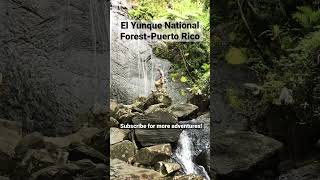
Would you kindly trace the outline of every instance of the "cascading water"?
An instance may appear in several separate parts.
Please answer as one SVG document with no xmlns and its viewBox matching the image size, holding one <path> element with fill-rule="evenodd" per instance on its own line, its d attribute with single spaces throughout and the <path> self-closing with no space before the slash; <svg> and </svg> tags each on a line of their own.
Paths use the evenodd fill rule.
<svg viewBox="0 0 320 180">
<path fill-rule="evenodd" d="M 146 57 L 142 57 L 141 54 L 145 54 L 145 52 L 140 52 L 140 40 L 137 40 L 137 45 L 135 49 L 138 51 L 137 56 L 137 69 L 130 69 L 129 77 L 132 70 L 133 71 L 137 71 L 139 79 L 139 80 L 138 84 L 136 84 L 139 88 L 139 95 L 146 96 L 150 93 L 152 88 L 153 88 L 154 82 L 154 64 L 152 48 L 150 48 L 150 59 Z M 138 36 L 140 34 L 140 30 L 138 28 L 137 32 Z"/>
<path fill-rule="evenodd" d="M 180 138 L 178 142 L 179 143 L 177 148 L 176 151 L 176 156 L 180 161 L 183 167 L 183 170 L 188 174 L 195 174 L 196 172 L 193 161 L 192 160 L 192 149 L 191 143 L 186 131 L 184 131 L 180 134 Z"/>
<path fill-rule="evenodd" d="M 175 152 L 174 157 L 178 163 L 182 166 L 183 170 L 186 174 L 197 174 L 203 176 L 206 180 L 210 180 L 210 178 L 204 167 L 196 164 L 193 161 L 193 149 L 192 140 L 189 136 L 187 130 L 184 130 L 180 135 L 177 148 Z"/>
</svg>

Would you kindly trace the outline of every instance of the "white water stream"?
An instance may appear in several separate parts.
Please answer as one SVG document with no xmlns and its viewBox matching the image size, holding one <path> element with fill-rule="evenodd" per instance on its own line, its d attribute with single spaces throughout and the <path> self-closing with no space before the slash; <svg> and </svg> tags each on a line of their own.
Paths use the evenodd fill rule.
<svg viewBox="0 0 320 180">
<path fill-rule="evenodd" d="M 150 93 L 153 88 L 155 79 L 154 73 L 155 65 L 154 61 L 153 56 L 152 48 L 150 46 L 150 59 L 149 59 L 145 57 L 141 57 L 140 53 L 141 54 L 139 46 L 140 46 L 140 40 L 137 40 L 137 48 L 136 48 L 138 52 L 137 55 L 138 56 L 137 59 L 138 63 L 137 64 L 137 69 L 130 69 L 129 73 L 130 72 L 133 71 L 133 73 L 136 71 L 138 71 L 139 77 L 139 82 L 143 82 L 143 86 L 140 85 L 142 84 L 136 84 L 142 89 L 139 89 L 139 95 L 146 96 Z M 140 34 L 140 30 L 136 30 L 138 31 L 137 34 Z"/>
<path fill-rule="evenodd" d="M 188 135 L 187 131 L 185 129 L 180 135 L 177 148 L 175 152 L 176 159 L 181 166 L 182 166 L 183 170 L 186 174 L 195 174 L 203 176 L 205 179 L 206 180 L 210 180 L 210 178 L 204 167 L 198 165 L 193 162 L 193 149 L 192 140 Z"/>
</svg>

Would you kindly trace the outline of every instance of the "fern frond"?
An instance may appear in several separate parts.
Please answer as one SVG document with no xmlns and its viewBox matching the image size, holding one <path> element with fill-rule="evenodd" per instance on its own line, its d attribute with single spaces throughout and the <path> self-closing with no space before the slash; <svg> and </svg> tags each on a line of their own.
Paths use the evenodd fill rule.
<svg viewBox="0 0 320 180">
<path fill-rule="evenodd" d="M 293 19 L 297 21 L 302 27 L 308 29 L 313 28 L 313 26 L 320 24 L 320 11 L 314 11 L 311 7 L 307 6 L 301 6 L 297 8 L 298 10 L 297 12 L 292 15 Z"/>
</svg>

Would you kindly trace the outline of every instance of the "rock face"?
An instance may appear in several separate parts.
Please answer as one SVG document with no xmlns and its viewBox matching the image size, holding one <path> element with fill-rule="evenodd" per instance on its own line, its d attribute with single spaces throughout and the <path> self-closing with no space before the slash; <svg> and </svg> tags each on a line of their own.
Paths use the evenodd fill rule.
<svg viewBox="0 0 320 180">
<path fill-rule="evenodd" d="M 111 53 L 111 97 L 115 99 L 119 102 L 128 104 L 133 102 L 134 99 L 140 95 L 148 95 L 153 88 L 154 90 L 154 82 L 157 71 L 156 67 L 161 64 L 167 76 L 170 65 L 172 64 L 169 61 L 155 57 L 152 52 L 150 44 L 146 41 L 132 41 L 120 40 L 119 34 L 120 30 L 120 22 L 128 19 L 127 15 L 128 5 L 125 0 L 113 0 L 112 2 L 111 15 L 110 19 L 112 23 L 110 27 L 112 27 L 111 32 Z M 180 95 L 176 89 L 180 89 L 181 85 L 173 82 L 168 77 L 167 87 L 170 95 L 174 101 L 185 101 L 185 98 Z M 127 29 L 126 33 L 135 34 L 134 30 Z M 140 61 L 136 60 L 140 58 Z"/>
<path fill-rule="evenodd" d="M 233 106 L 230 102 L 230 98 L 226 92 L 231 89 L 235 90 L 240 94 L 245 93 L 245 88 L 243 84 L 248 83 L 253 83 L 257 82 L 257 80 L 254 72 L 250 70 L 247 66 L 243 65 L 233 65 L 226 63 L 228 62 L 220 61 L 213 64 L 214 73 L 213 76 L 215 77 L 211 83 L 213 83 L 215 87 L 210 98 L 210 109 L 213 114 L 212 122 L 219 122 L 214 124 L 212 131 L 216 131 L 220 129 L 246 130 L 248 126 L 246 118 L 239 114 L 237 108 Z M 216 27 L 217 31 L 222 31 L 217 33 L 225 34 L 225 29 L 222 27 Z M 222 51 L 220 50 L 214 49 L 212 51 Z M 213 57 L 214 59 L 218 57 Z"/>
<path fill-rule="evenodd" d="M 162 161 L 170 158 L 172 154 L 172 149 L 170 144 L 161 144 L 159 145 L 158 145 L 147 147 L 140 149 L 134 157 L 134 162 L 137 162 L 144 165 L 153 165 L 159 161 Z"/>
<path fill-rule="evenodd" d="M 267 161 L 279 151 L 282 147 L 282 143 L 268 137 L 264 136 L 260 134 L 241 131 L 229 131 L 221 133 L 215 134 L 215 138 L 212 145 L 213 146 L 214 162 L 213 161 L 214 166 L 213 168 L 216 172 L 218 177 L 231 177 L 236 174 L 238 175 L 242 173 L 250 173 L 251 168 L 261 165 Z"/>
<path fill-rule="evenodd" d="M 69 103 L 76 104 L 76 113 L 86 112 L 96 103 L 103 104 L 107 98 L 107 92 L 105 89 L 108 83 L 106 77 L 108 76 L 109 62 L 105 60 L 108 59 L 108 53 L 106 48 L 109 41 L 107 28 L 108 22 L 105 18 L 104 14 L 107 10 L 107 2 L 95 0 L 91 1 L 74 1 L 69 3 L 65 0 L 39 1 L 19 1 L 2 1 L 0 4 L 1 9 L 0 16 L 2 17 L 0 21 L 0 44 L 1 48 L 0 53 L 0 71 L 3 75 L 2 82 L 7 82 L 6 78 L 8 74 L 5 64 L 10 63 L 17 66 L 12 69 L 18 68 L 30 73 L 30 79 L 39 91 L 46 90 L 44 87 L 48 84 L 56 89 L 49 89 L 57 96 L 56 100 L 60 102 L 62 107 L 68 107 L 66 111 L 73 111 L 73 109 L 67 105 Z M 64 134 L 74 130 L 73 124 L 58 128 L 58 131 Z M 75 120 L 75 114 L 64 113 L 63 118 Z M 15 117 L 19 118 L 23 118 L 25 112 L 21 113 L 15 111 Z M 0 105 L 1 109 L 5 106 Z M 32 29 L 32 31 L 26 30 L 27 29 Z"/>
<path fill-rule="evenodd" d="M 135 155 L 136 151 L 136 147 L 133 142 L 126 140 L 124 141 L 123 141 L 113 145 L 111 145 L 110 150 L 110 158 L 115 159 L 115 158 L 128 162 L 130 158 L 131 158 Z"/>
<path fill-rule="evenodd" d="M 110 163 L 110 178 L 111 180 L 124 179 L 135 179 L 144 180 L 155 179 L 159 179 L 163 178 L 160 173 L 150 169 L 146 169 L 133 166 L 130 165 L 120 160 L 116 159 L 112 159 Z"/>
<path fill-rule="evenodd" d="M 316 162 L 317 163 L 313 163 L 306 166 L 301 167 L 297 169 L 294 169 L 290 171 L 286 174 L 280 175 L 278 179 L 279 180 L 316 180 L 320 179 L 320 163 Z"/>
<path fill-rule="evenodd" d="M 170 143 L 177 142 L 178 139 L 181 132 L 181 130 L 179 129 L 163 129 L 155 128 L 157 129 L 152 129 L 148 128 L 150 129 L 135 129 L 135 135 L 137 140 L 139 144 L 145 147 L 146 146 L 150 146 L 158 144 L 166 143 Z M 175 124 L 178 122 L 176 118 L 166 109 L 157 109 L 148 114 L 143 115 L 135 116 L 132 120 L 134 124 L 149 124 L 147 123 L 156 124 L 164 124 L 168 125 Z"/>
<path fill-rule="evenodd" d="M 179 121 L 184 120 L 191 120 L 191 118 L 195 117 L 197 114 L 199 108 L 196 106 L 192 104 L 186 103 L 179 103 L 181 104 L 176 104 L 172 105 L 169 109 L 172 114 L 177 117 Z"/>
</svg>

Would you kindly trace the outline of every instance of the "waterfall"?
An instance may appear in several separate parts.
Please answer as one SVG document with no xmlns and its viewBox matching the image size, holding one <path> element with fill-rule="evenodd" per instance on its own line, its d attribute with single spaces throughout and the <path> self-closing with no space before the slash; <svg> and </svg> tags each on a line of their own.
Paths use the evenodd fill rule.
<svg viewBox="0 0 320 180">
<path fill-rule="evenodd" d="M 195 166 L 192 160 L 192 148 L 190 139 L 188 136 L 186 131 L 183 131 L 180 135 L 179 141 L 178 142 L 178 146 L 176 150 L 176 155 L 178 159 L 179 159 L 186 174 L 196 174 L 195 167 L 193 166 Z"/>
<path fill-rule="evenodd" d="M 187 130 L 184 130 L 180 135 L 177 148 L 174 154 L 175 158 L 182 167 L 183 171 L 187 174 L 197 174 L 203 176 L 205 180 L 210 180 L 210 178 L 204 167 L 198 165 L 193 162 L 193 149 L 192 140 L 188 135 L 188 134 Z"/>
<path fill-rule="evenodd" d="M 155 77 L 154 72 L 155 68 L 154 67 L 155 65 L 153 57 L 152 47 L 150 47 L 150 59 L 140 54 L 145 54 L 145 52 L 141 52 L 140 48 L 140 40 L 137 40 L 137 46 L 135 49 L 137 53 L 137 69 L 132 69 L 132 71 L 137 71 L 138 75 L 138 84 L 136 84 L 139 88 L 139 95 L 147 96 L 154 87 L 154 79 Z M 137 32 L 138 36 L 140 34 L 140 30 L 138 28 Z M 129 76 L 131 72 L 131 69 L 129 69 Z"/>
</svg>

